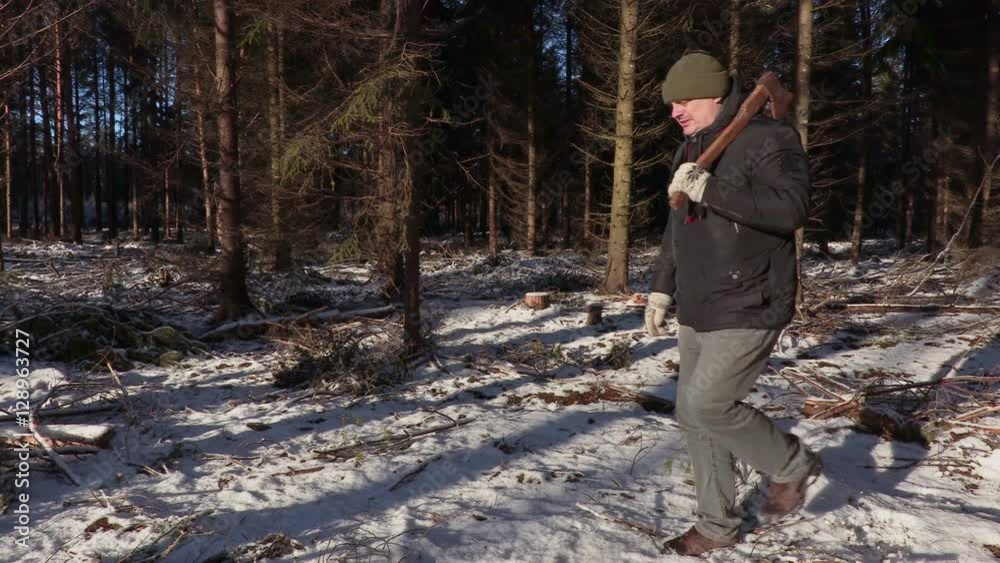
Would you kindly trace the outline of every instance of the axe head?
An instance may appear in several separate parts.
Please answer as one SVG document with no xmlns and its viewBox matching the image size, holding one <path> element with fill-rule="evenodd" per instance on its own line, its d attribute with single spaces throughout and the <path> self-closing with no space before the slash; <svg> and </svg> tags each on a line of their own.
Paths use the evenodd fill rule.
<svg viewBox="0 0 1000 563">
<path fill-rule="evenodd" d="M 791 92 L 787 91 L 773 72 L 766 72 L 757 80 L 757 85 L 761 86 L 766 90 L 770 104 L 770 113 L 772 118 L 777 119 L 782 119 L 790 113 L 794 102 L 794 96 Z"/>
</svg>

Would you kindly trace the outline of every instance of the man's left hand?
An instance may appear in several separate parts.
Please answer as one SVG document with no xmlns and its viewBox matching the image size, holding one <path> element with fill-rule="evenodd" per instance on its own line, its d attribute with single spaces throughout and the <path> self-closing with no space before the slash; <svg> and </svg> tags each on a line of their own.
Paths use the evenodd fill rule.
<svg viewBox="0 0 1000 563">
<path fill-rule="evenodd" d="M 708 171 L 700 167 L 695 162 L 689 162 L 683 164 L 679 167 L 674 175 L 668 190 L 668 195 L 672 197 L 676 192 L 684 192 L 692 202 L 701 202 L 709 179 L 711 175 Z"/>
</svg>

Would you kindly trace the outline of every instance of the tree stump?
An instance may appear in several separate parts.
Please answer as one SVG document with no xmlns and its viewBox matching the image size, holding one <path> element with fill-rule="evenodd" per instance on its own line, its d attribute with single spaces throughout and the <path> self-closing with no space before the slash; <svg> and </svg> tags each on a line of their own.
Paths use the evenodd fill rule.
<svg viewBox="0 0 1000 563">
<path fill-rule="evenodd" d="M 530 308 L 539 310 L 548 308 L 550 304 L 550 294 L 546 292 L 527 292 L 525 298 L 525 304 Z"/>
<path fill-rule="evenodd" d="M 588 313 L 586 325 L 589 326 L 599 325 L 602 321 L 603 303 L 588 303 Z"/>
</svg>

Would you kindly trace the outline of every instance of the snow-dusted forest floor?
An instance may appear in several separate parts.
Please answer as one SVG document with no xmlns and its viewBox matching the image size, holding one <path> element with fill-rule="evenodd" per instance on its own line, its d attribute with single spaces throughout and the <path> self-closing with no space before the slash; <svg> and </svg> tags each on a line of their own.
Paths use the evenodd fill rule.
<svg viewBox="0 0 1000 563">
<path fill-rule="evenodd" d="M 695 502 L 684 438 L 672 414 L 650 410 L 630 398 L 635 390 L 673 400 L 677 366 L 676 320 L 665 338 L 648 338 L 642 329 L 642 309 L 628 300 L 593 294 L 603 272 L 603 259 L 565 251 L 534 258 L 506 251 L 496 260 L 438 241 L 429 241 L 422 284 L 433 352 L 402 368 L 398 352 L 399 316 L 346 323 L 287 323 L 247 338 L 197 343 L 212 309 L 211 283 L 203 279 L 210 260 L 172 245 L 4 245 L 8 260 L 1 287 L 5 353 L 11 353 L 15 320 L 39 316 L 17 326 L 32 333 L 32 400 L 52 409 L 73 399 L 121 403 L 123 410 L 51 420 L 116 426 L 109 449 L 64 459 L 84 484 L 78 488 L 43 458 L 31 462 L 29 551 L 14 546 L 15 500 L 0 519 L 6 541 L 0 561 L 254 561 L 270 556 L 282 561 L 629 562 L 685 560 L 658 552 L 658 545 L 692 525 Z M 823 307 L 787 329 L 749 400 L 821 452 L 826 468 L 797 520 L 746 535 L 745 542 L 707 557 L 712 561 L 988 561 L 1000 556 L 1000 413 L 958 420 L 976 408 L 997 406 L 1000 365 L 1000 314 L 938 310 L 855 314 L 847 308 Z M 888 241 L 872 242 L 859 268 L 852 268 L 841 245 L 832 259 L 810 252 L 803 266 L 809 302 L 1000 305 L 1000 265 L 989 253 L 947 258 L 931 273 L 915 252 L 895 255 Z M 304 314 L 323 306 L 344 311 L 384 306 L 365 264 L 326 262 L 335 247 L 316 248 L 315 263 L 291 274 L 254 274 L 250 292 L 266 316 Z M 808 379 L 846 399 L 871 386 L 925 383 L 961 376 L 978 378 L 900 391 L 895 406 L 918 404 L 921 421 L 937 420 L 928 448 L 885 425 L 881 437 L 853 416 L 809 418 L 800 411 L 807 394 L 831 400 Z M 14 409 L 14 357 L 0 355 L 0 409 Z M 645 292 L 655 249 L 636 250 L 631 266 L 634 290 Z M 552 290 L 552 307 L 536 312 L 519 301 L 525 291 Z M 761 476 L 747 468 L 741 488 L 749 507 L 758 501 Z M 587 303 L 603 302 L 603 324 L 586 327 Z M 168 325 L 187 331 L 188 338 L 156 329 Z M 284 382 L 307 381 L 305 386 L 275 387 L 276 376 Z"/>
</svg>

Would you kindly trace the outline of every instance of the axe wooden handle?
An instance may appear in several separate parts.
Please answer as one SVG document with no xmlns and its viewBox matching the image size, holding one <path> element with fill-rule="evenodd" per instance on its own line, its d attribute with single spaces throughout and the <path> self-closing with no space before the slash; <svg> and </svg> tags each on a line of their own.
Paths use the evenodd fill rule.
<svg viewBox="0 0 1000 563">
<path fill-rule="evenodd" d="M 754 89 L 741 105 L 736 116 L 722 132 L 698 158 L 695 163 L 703 169 L 707 169 L 713 164 L 736 137 L 762 108 L 769 98 L 776 97 L 780 99 L 772 99 L 772 117 L 782 117 L 788 112 L 791 94 L 787 92 L 775 92 L 775 83 L 780 90 L 780 84 L 772 73 L 767 73 L 761 77 Z M 670 197 L 670 207 L 677 210 L 688 203 L 688 197 L 684 192 L 679 192 Z"/>
</svg>

